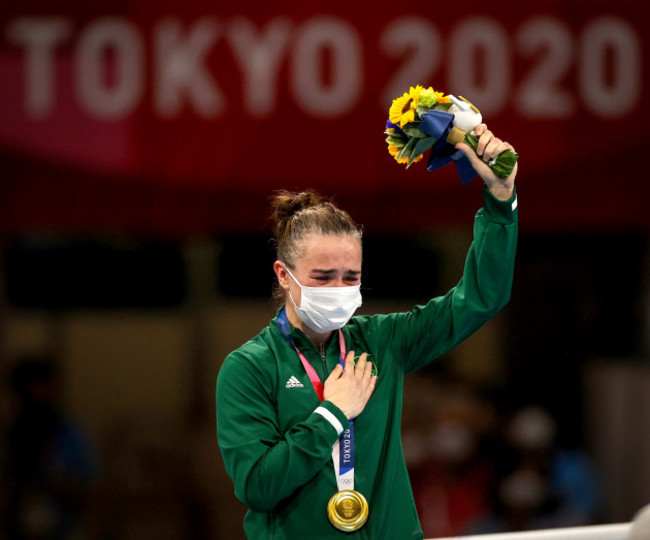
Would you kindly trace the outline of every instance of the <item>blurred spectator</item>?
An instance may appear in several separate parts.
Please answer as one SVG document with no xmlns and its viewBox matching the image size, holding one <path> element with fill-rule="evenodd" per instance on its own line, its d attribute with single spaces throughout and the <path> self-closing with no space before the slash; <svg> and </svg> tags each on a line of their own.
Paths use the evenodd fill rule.
<svg viewBox="0 0 650 540">
<path fill-rule="evenodd" d="M 484 403 L 465 388 L 454 386 L 442 390 L 443 396 L 436 409 L 437 418 L 404 431 L 403 443 L 419 516 L 426 537 L 455 536 L 463 533 L 469 524 L 488 511 L 488 492 L 494 469 L 483 451 L 482 443 L 490 422 L 491 410 L 488 404 Z"/>
<path fill-rule="evenodd" d="M 552 495 L 558 502 L 554 515 L 557 526 L 577 526 L 590 524 L 597 519 L 600 501 L 599 485 L 593 464 L 588 456 L 581 450 L 564 448 L 559 447 L 556 442 L 557 427 L 550 413 L 541 407 L 531 406 L 522 409 L 515 415 L 510 423 L 508 437 L 512 446 L 520 452 L 520 460 L 525 463 L 537 464 L 539 468 L 548 470 L 549 487 Z"/>
<path fill-rule="evenodd" d="M 36 358 L 23 360 L 16 365 L 11 376 L 11 386 L 17 400 L 14 417 L 9 422 L 4 445 L 3 481 L 4 487 L 4 522 L 6 538 L 37 539 L 58 539 L 83 538 L 82 518 L 91 481 L 95 474 L 95 461 L 88 442 L 77 425 L 59 409 L 56 374 L 53 362 L 48 359 Z"/>
<path fill-rule="evenodd" d="M 580 450 L 560 448 L 556 443 L 557 426 L 549 412 L 538 406 L 527 406 L 518 411 L 509 422 L 506 432 L 506 443 L 509 451 L 503 453 L 504 459 L 501 465 L 501 475 L 493 490 L 494 504 L 493 515 L 470 526 L 467 532 L 473 534 L 529 530 L 558 527 L 568 527 L 592 524 L 598 519 L 600 500 L 599 486 L 594 467 L 586 454 Z"/>
<path fill-rule="evenodd" d="M 493 489 L 492 514 L 480 519 L 469 525 L 465 533 L 470 534 L 483 534 L 541 529 L 558 526 L 552 516 L 554 502 L 551 497 L 550 484 L 545 472 L 534 467 L 517 464 L 514 469 L 496 482 Z"/>
</svg>

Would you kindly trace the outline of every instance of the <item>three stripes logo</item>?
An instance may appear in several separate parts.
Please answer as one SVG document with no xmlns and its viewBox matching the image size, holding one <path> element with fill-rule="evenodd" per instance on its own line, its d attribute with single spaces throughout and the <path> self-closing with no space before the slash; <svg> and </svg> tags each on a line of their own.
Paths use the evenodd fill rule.
<svg viewBox="0 0 650 540">
<path fill-rule="evenodd" d="M 291 376 L 289 380 L 286 383 L 286 388 L 304 387 L 304 386 L 295 376 Z"/>
</svg>

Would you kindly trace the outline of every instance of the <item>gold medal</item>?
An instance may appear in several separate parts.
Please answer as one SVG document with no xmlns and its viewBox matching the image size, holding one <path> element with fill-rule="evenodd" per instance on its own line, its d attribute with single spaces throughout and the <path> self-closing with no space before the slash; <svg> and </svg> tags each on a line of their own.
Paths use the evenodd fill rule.
<svg viewBox="0 0 650 540">
<path fill-rule="evenodd" d="M 349 532 L 360 529 L 366 523 L 369 513 L 369 507 L 367 502 L 363 495 L 354 490 L 342 490 L 333 495 L 328 503 L 327 511 L 330 522 L 338 529 L 342 531 Z"/>
</svg>

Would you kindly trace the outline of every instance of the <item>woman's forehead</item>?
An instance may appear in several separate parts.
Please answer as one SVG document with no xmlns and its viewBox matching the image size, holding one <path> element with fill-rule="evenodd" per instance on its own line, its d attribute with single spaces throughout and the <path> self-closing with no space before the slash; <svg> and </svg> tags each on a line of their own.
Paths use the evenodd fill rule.
<svg viewBox="0 0 650 540">
<path fill-rule="evenodd" d="M 316 264 L 328 264 L 333 267 L 344 265 L 351 268 L 360 269 L 361 261 L 361 245 L 359 239 L 348 235 L 325 235 L 316 233 L 312 233 L 305 237 L 303 243 L 300 261 L 309 265 Z"/>
</svg>

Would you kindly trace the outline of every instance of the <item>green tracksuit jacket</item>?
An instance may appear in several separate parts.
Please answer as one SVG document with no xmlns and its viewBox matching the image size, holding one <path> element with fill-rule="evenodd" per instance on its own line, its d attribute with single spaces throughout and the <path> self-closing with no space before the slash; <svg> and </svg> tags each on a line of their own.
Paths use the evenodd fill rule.
<svg viewBox="0 0 650 540">
<path fill-rule="evenodd" d="M 218 376 L 216 393 L 218 438 L 227 471 L 234 483 L 235 494 L 249 509 L 244 522 L 245 532 L 250 539 L 334 539 L 346 537 L 395 540 L 423 538 L 402 450 L 400 437 L 403 377 L 440 356 L 467 337 L 501 309 L 510 298 L 517 234 L 516 197 L 502 203 L 485 190 L 483 207 L 476 215 L 473 242 L 469 250 L 462 279 L 451 291 L 407 312 L 384 315 L 356 316 L 342 329 L 347 349 L 371 354 L 378 369 L 378 378 L 375 390 L 364 410 L 355 420 L 355 489 L 366 497 L 370 510 L 368 521 L 360 530 L 350 533 L 340 532 L 330 524 L 326 511 L 328 500 L 337 490 L 331 451 L 339 435 L 330 414 L 315 409 L 325 407 L 346 429 L 349 424 L 344 414 L 331 402 L 320 403 L 296 352 L 283 338 L 273 319 L 263 332 L 227 356 Z M 319 374 L 323 383 L 340 358 L 337 332 L 330 341 L 325 359 L 301 331 L 292 328 L 291 337 Z"/>
</svg>

